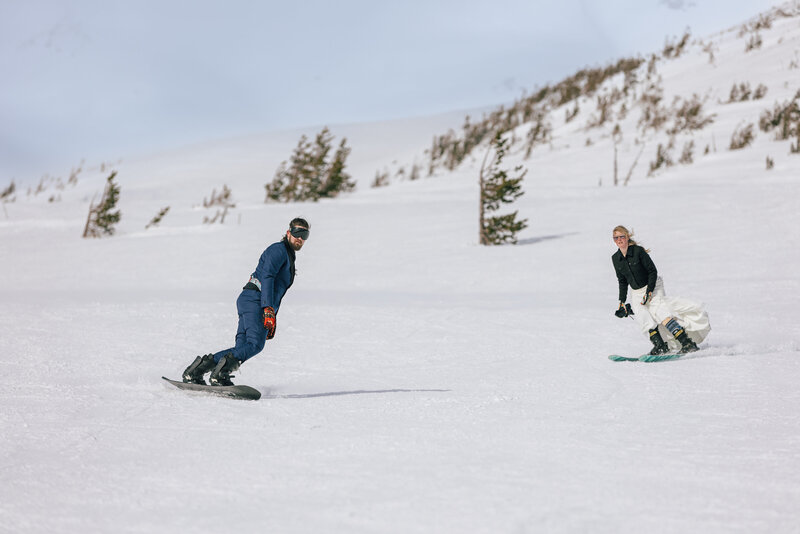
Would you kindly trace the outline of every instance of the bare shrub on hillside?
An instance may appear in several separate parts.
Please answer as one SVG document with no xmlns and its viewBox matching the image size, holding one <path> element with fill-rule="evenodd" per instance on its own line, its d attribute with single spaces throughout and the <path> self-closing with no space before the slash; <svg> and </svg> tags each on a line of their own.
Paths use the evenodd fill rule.
<svg viewBox="0 0 800 534">
<path fill-rule="evenodd" d="M 749 82 L 744 82 L 738 84 L 734 83 L 730 91 L 728 103 L 732 103 L 746 101 L 750 99 L 752 92 Z"/>
<path fill-rule="evenodd" d="M 622 91 L 625 96 L 627 96 L 631 94 L 639 84 L 639 69 L 638 68 L 634 69 L 628 70 L 623 71 L 624 78 L 623 79 L 623 86 Z"/>
<path fill-rule="evenodd" d="M 674 43 L 667 39 L 661 55 L 666 59 L 677 59 L 685 50 L 685 48 L 689 41 L 691 34 L 688 27 L 680 39 L 676 39 Z"/>
<path fill-rule="evenodd" d="M 381 171 L 376 171 L 375 176 L 371 184 L 372 189 L 373 188 L 388 186 L 390 182 L 388 169 Z"/>
<path fill-rule="evenodd" d="M 732 135 L 729 147 L 730 150 L 738 150 L 750 145 L 753 141 L 755 137 L 754 130 L 754 124 L 751 123 L 744 126 L 737 126 Z"/>
<path fill-rule="evenodd" d="M 438 162 L 442 159 L 452 141 L 455 133 L 451 130 L 444 136 L 434 136 L 430 149 L 424 151 L 429 155 L 428 176 L 432 176 L 438 166 Z"/>
<path fill-rule="evenodd" d="M 82 172 L 83 168 L 84 161 L 82 161 L 77 168 L 72 168 L 68 178 L 66 184 L 73 187 L 77 185 L 78 181 L 78 175 Z M 63 190 L 63 185 L 62 188 Z"/>
<path fill-rule="evenodd" d="M 464 145 L 453 130 L 451 130 L 445 135 L 439 138 L 439 151 L 441 155 L 445 156 L 445 161 L 444 166 L 449 170 L 454 170 L 457 166 L 464 158 L 466 154 L 464 150 Z"/>
<path fill-rule="evenodd" d="M 203 203 L 204 208 L 218 207 L 213 217 L 204 216 L 203 221 L 204 224 L 213 224 L 217 222 L 223 224 L 230 208 L 235 208 L 235 204 L 232 200 L 232 191 L 227 185 L 223 185 L 222 189 L 219 193 L 213 188 L 210 199 L 204 198 Z"/>
<path fill-rule="evenodd" d="M 213 217 L 204 216 L 203 220 L 203 224 L 213 224 L 217 222 L 224 224 L 225 219 L 228 213 L 229 207 L 225 205 L 224 207 L 216 211 Z"/>
<path fill-rule="evenodd" d="M 619 123 L 616 123 L 612 131 L 612 140 L 613 138 L 615 144 L 617 144 L 621 142 L 623 137 L 623 133 L 621 127 Z"/>
<path fill-rule="evenodd" d="M 693 157 L 695 145 L 693 139 L 684 144 L 679 162 L 684 165 L 693 163 Z"/>
<path fill-rule="evenodd" d="M 670 167 L 674 165 L 671 154 L 670 153 L 673 147 L 672 139 L 666 147 L 659 143 L 655 160 L 650 163 L 649 168 L 648 176 L 652 176 L 658 169 Z"/>
<path fill-rule="evenodd" d="M 540 112 L 536 117 L 533 124 L 526 134 L 525 153 L 525 159 L 529 158 L 535 146 L 546 143 L 550 140 L 552 131 L 552 125 L 546 120 L 548 115 L 546 113 Z"/>
<path fill-rule="evenodd" d="M 674 111 L 674 122 L 672 128 L 667 130 L 667 134 L 674 135 L 686 131 L 700 130 L 709 124 L 713 123 L 716 114 L 705 116 L 702 109 L 704 103 L 696 93 L 690 100 L 676 99 L 676 104 L 673 105 Z"/>
<path fill-rule="evenodd" d="M 761 30 L 771 29 L 774 15 L 767 13 L 763 14 L 760 14 L 756 20 L 742 25 L 739 30 L 738 37 L 743 37 L 749 33 L 755 33 Z"/>
<path fill-rule="evenodd" d="M 713 42 L 709 42 L 703 46 L 703 51 L 708 54 L 709 58 L 709 63 L 713 65 L 715 61 L 715 57 L 714 53 L 716 49 L 716 48 Z"/>
<path fill-rule="evenodd" d="M 569 108 L 565 110 L 565 123 L 569 123 L 579 114 L 580 110 L 578 102 L 576 101 L 574 106 L 571 110 Z"/>
<path fill-rule="evenodd" d="M 606 81 L 619 74 L 623 74 L 627 79 L 633 72 L 637 70 L 643 61 L 641 58 L 626 58 L 620 60 L 616 63 L 603 68 L 587 69 L 581 70 L 572 77 L 561 83 L 568 83 L 572 82 L 580 84 L 582 81 L 582 86 L 580 94 L 584 96 L 591 96 L 595 94 Z M 562 104 L 567 102 L 559 102 Z"/>
<path fill-rule="evenodd" d="M 232 201 L 231 196 L 232 191 L 227 185 L 224 185 L 219 193 L 213 188 L 210 198 L 211 199 L 203 198 L 203 207 L 207 208 L 215 206 L 222 206 L 235 207 L 235 205 Z"/>
<path fill-rule="evenodd" d="M 64 188 L 59 186 L 61 179 L 45 174 L 40 179 L 36 186 L 33 188 L 29 187 L 27 191 L 27 195 L 29 196 L 33 195 L 35 197 L 42 193 L 46 192 L 52 187 L 58 189 L 62 189 Z"/>
<path fill-rule="evenodd" d="M 774 167 L 774 159 L 769 156 L 766 156 L 766 169 L 769 170 L 773 169 Z"/>
<path fill-rule="evenodd" d="M 621 96 L 621 92 L 616 89 L 609 94 L 605 94 L 597 96 L 597 113 L 591 116 L 586 126 L 586 129 L 590 129 L 600 127 L 612 118 L 612 106 Z"/>
<path fill-rule="evenodd" d="M 758 18 L 754 24 L 753 22 L 753 29 L 757 31 L 764 29 L 769 29 L 772 27 L 772 23 L 774 18 L 774 16 L 768 13 L 760 14 Z"/>
<path fill-rule="evenodd" d="M 775 18 L 790 18 L 795 17 L 800 15 L 800 5 L 795 5 L 790 7 L 786 6 L 779 7 L 774 9 L 773 12 Z"/>
<path fill-rule="evenodd" d="M 46 189 L 45 181 L 49 178 L 48 174 L 41 177 L 39 182 L 35 188 L 28 187 L 27 192 L 27 196 L 30 197 L 31 195 L 36 196 L 40 193 Z"/>
<path fill-rule="evenodd" d="M 638 123 L 639 128 L 645 131 L 649 128 L 657 131 L 669 120 L 668 111 L 661 103 L 663 96 L 663 90 L 659 81 L 658 83 L 652 83 L 647 86 L 639 99 L 639 103 L 642 108 L 642 113 Z"/>
<path fill-rule="evenodd" d="M 786 140 L 792 138 L 800 133 L 800 105 L 797 104 L 800 99 L 800 91 L 798 91 L 793 100 L 781 104 L 776 103 L 772 110 L 766 110 L 760 115 L 759 124 L 759 128 L 766 133 L 775 130 L 775 140 Z"/>
<path fill-rule="evenodd" d="M 489 135 L 490 131 L 487 124 L 477 123 L 473 125 L 468 114 L 462 127 L 463 135 L 460 140 L 455 133 L 451 131 L 451 140 L 447 148 L 448 148 L 445 166 L 450 170 L 454 170 L 471 152 L 474 147 L 477 146 Z M 502 107 L 498 110 L 498 114 L 494 119 L 494 124 L 501 124 L 505 109 Z"/>
<path fill-rule="evenodd" d="M 145 231 L 151 227 L 158 226 L 170 209 L 169 205 L 167 207 L 161 209 L 148 223 L 145 227 Z"/>
<path fill-rule="evenodd" d="M 646 70 L 647 79 L 649 80 L 655 77 L 657 73 L 657 68 L 658 56 L 652 54 L 647 64 L 647 72 Z"/>
<path fill-rule="evenodd" d="M 419 179 L 420 177 L 420 172 L 421 170 L 419 165 L 415 162 L 412 166 L 408 176 L 409 180 L 414 181 Z"/>
<path fill-rule="evenodd" d="M 745 52 L 749 52 L 756 49 L 760 48 L 762 46 L 763 42 L 761 35 L 758 33 L 753 33 L 747 41 L 745 47 Z"/>
<path fill-rule="evenodd" d="M 621 105 L 617 115 L 617 119 L 620 120 L 624 120 L 627 116 L 628 112 L 628 108 L 626 103 L 624 101 Z"/>
</svg>

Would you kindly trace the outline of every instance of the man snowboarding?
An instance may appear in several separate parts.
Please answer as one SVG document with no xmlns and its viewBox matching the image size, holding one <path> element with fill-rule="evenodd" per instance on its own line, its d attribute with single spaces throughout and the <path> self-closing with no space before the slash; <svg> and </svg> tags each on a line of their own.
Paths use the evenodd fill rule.
<svg viewBox="0 0 800 534">
<path fill-rule="evenodd" d="M 623 226 L 617 226 L 612 233 L 613 240 L 619 249 L 611 258 L 619 284 L 619 306 L 614 315 L 621 318 L 632 315 L 648 335 L 653 345 L 650 354 L 654 356 L 666 354 L 672 350 L 661 334 L 660 327 L 669 341 L 672 336 L 680 345 L 678 350 L 682 354 L 698 350 L 697 344 L 705 338 L 710 330 L 710 326 L 707 314 L 701 305 L 684 299 L 666 296 L 664 292 L 663 281 L 646 249 L 636 243 L 632 238 L 632 234 Z M 632 302 L 626 306 L 628 286 L 632 288 Z"/>
<path fill-rule="evenodd" d="M 182 378 L 184 383 L 205 384 L 204 375 L 210 372 L 209 383 L 213 386 L 232 386 L 231 375 L 243 362 L 261 352 L 267 339 L 272 339 L 276 331 L 276 317 L 283 297 L 294 281 L 296 252 L 300 250 L 309 236 L 309 224 L 305 219 L 295 218 L 291 222 L 287 231 L 282 240 L 269 246 L 262 254 L 256 268 L 237 299 L 238 325 L 234 347 L 211 354 L 196 357 L 183 373 Z"/>
</svg>

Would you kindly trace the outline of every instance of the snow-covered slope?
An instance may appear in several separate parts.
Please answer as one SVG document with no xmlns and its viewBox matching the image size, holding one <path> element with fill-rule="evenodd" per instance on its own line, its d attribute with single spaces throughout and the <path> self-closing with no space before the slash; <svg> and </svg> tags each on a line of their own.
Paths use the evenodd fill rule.
<svg viewBox="0 0 800 534">
<path fill-rule="evenodd" d="M 17 532 L 485 532 L 795 532 L 800 521 L 800 392 L 800 327 L 794 319 L 800 258 L 800 155 L 758 128 L 751 147 L 728 151 L 732 132 L 800 89 L 800 18 L 789 16 L 760 31 L 762 46 L 748 53 L 738 27 L 692 43 L 680 58 L 658 62 L 666 102 L 699 94 L 714 123 L 676 141 L 696 140 L 695 162 L 646 174 L 664 131 L 637 134 L 638 109 L 600 129 L 585 129 L 595 99 L 583 100 L 579 117 L 565 124 L 563 108 L 552 110 L 553 138 L 526 159 L 518 146 L 507 162 L 528 167 L 524 196 L 513 206 L 530 221 L 517 246 L 478 247 L 478 153 L 451 173 L 369 189 L 376 171 L 423 161 L 432 136 L 461 126 L 463 115 L 373 124 L 331 126 L 353 149 L 348 168 L 360 187 L 340 199 L 304 204 L 263 204 L 264 187 L 302 132 L 287 132 L 202 146 L 117 163 L 123 219 L 114 238 L 80 239 L 91 197 L 99 192 L 110 169 L 87 163 L 76 184 L 29 195 L 24 183 L 0 216 L 0 363 L 0 531 Z M 160 375 L 176 377 L 195 355 L 231 346 L 236 325 L 235 300 L 264 247 L 280 238 L 292 216 L 308 217 L 313 235 L 298 256 L 298 276 L 281 309 L 276 337 L 259 356 L 243 365 L 237 380 L 262 390 L 262 401 L 251 403 L 195 396 L 166 387 Z M 616 320 L 611 230 L 617 223 L 632 226 L 664 275 L 667 293 L 705 301 L 713 328 L 702 352 L 662 365 L 611 363 L 607 353 L 640 354 L 650 345 L 630 320 Z M 237 203 L 223 225 L 203 225 L 202 200 L 226 184 Z M 628 186 L 613 187 L 613 127 L 620 122 L 619 171 L 624 175 L 645 143 Z M 742 82 L 769 87 L 765 99 L 728 104 L 730 87 Z M 145 224 L 165 205 L 172 208 L 160 226 L 144 231 Z M 713 42 L 714 63 L 704 49 Z"/>
</svg>

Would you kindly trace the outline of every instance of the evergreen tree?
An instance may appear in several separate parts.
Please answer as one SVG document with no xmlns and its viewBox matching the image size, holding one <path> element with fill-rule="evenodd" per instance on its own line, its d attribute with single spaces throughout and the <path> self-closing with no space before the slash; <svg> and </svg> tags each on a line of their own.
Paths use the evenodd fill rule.
<svg viewBox="0 0 800 534">
<path fill-rule="evenodd" d="M 313 172 L 311 161 L 311 155 L 312 145 L 304 134 L 299 141 L 297 146 L 290 160 L 291 164 L 285 177 L 286 185 L 281 197 L 284 202 L 304 200 L 305 188 L 311 181 L 310 177 Z"/>
<path fill-rule="evenodd" d="M 302 136 L 289 161 L 281 163 L 272 181 L 265 185 L 266 193 L 265 202 L 275 201 L 280 202 L 302 201 L 311 200 L 316 201 L 322 198 L 332 198 L 343 192 L 352 191 L 356 184 L 350 180 L 350 176 L 345 172 L 346 160 L 351 150 L 346 144 L 346 139 L 342 140 L 339 146 L 331 158 L 332 143 L 334 138 L 326 126 L 315 138 L 312 144 L 306 136 Z"/>
<path fill-rule="evenodd" d="M 331 145 L 333 138 L 326 126 L 322 131 L 318 133 L 312 146 L 308 159 L 308 172 L 304 177 L 306 181 L 301 188 L 305 196 L 316 201 L 322 196 L 321 191 L 326 171 L 328 155 L 331 149 Z"/>
<path fill-rule="evenodd" d="M 288 172 L 285 160 L 279 166 L 272 181 L 266 184 L 265 188 L 266 190 L 266 195 L 265 202 L 273 201 L 278 202 L 282 200 L 282 195 L 286 188 L 286 184 L 288 179 Z"/>
<path fill-rule="evenodd" d="M 350 175 L 345 172 L 345 166 L 346 160 L 351 150 L 346 144 L 346 139 L 343 139 L 335 153 L 331 162 L 327 169 L 324 181 L 320 189 L 320 197 L 326 198 L 335 196 L 340 192 L 351 192 L 355 187 L 355 183 L 351 181 Z"/>
<path fill-rule="evenodd" d="M 515 167 L 511 173 L 506 169 L 502 168 L 502 163 L 507 151 L 507 139 L 504 139 L 501 133 L 497 133 L 490 144 L 480 171 L 480 228 L 479 239 L 481 245 L 493 245 L 517 242 L 516 234 L 528 226 L 527 219 L 517 220 L 518 211 L 504 215 L 487 216 L 487 212 L 494 213 L 504 204 L 510 204 L 523 195 L 521 183 L 527 172 L 522 165 Z"/>
<path fill-rule="evenodd" d="M 89 211 L 83 237 L 102 237 L 102 235 L 112 235 L 116 232 L 114 226 L 118 223 L 121 218 L 121 210 L 115 209 L 119 199 L 120 189 L 118 185 L 114 182 L 117 172 L 114 170 L 108 178 L 100 202 L 96 205 L 92 201 Z"/>
</svg>

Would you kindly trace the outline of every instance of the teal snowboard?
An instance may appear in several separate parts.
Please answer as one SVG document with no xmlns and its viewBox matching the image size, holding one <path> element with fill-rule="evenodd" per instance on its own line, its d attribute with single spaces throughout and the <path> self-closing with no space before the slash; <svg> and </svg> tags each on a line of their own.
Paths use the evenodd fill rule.
<svg viewBox="0 0 800 534">
<path fill-rule="evenodd" d="M 617 362 L 628 361 L 639 361 L 639 357 L 629 357 L 618 355 L 609 355 L 608 358 L 613 361 Z"/>
<path fill-rule="evenodd" d="M 172 380 L 162 376 L 165 381 L 180 389 L 220 396 L 230 398 L 246 400 L 260 400 L 261 394 L 257 389 L 244 385 L 220 386 L 215 386 L 195 384 Z"/>
</svg>

